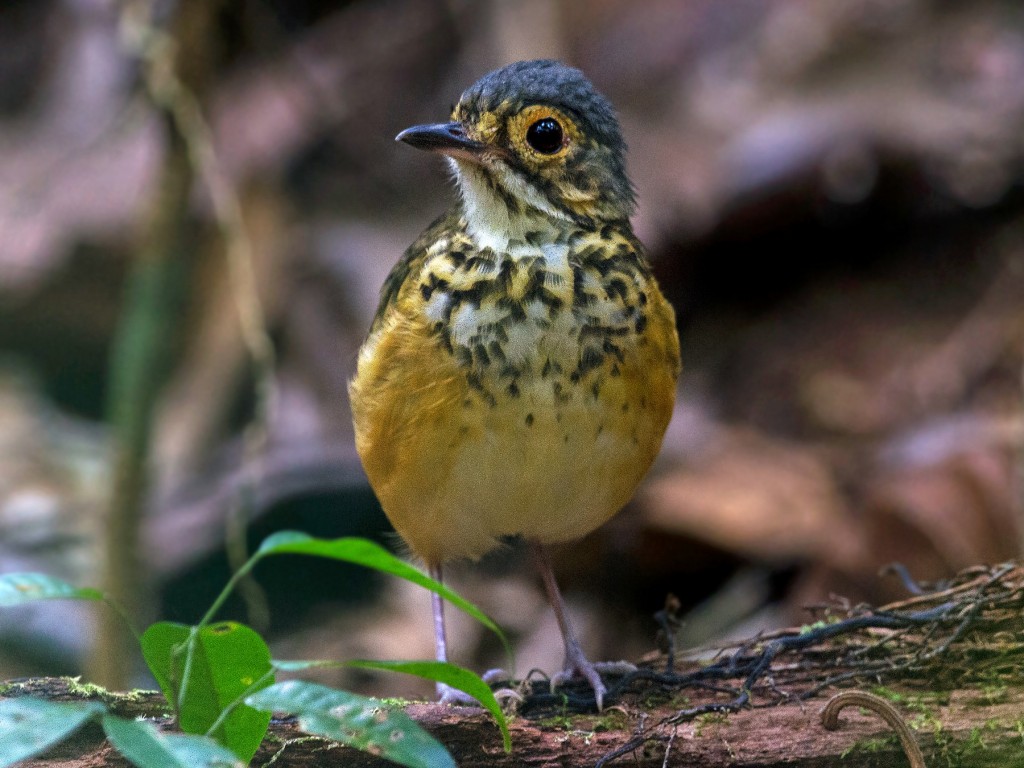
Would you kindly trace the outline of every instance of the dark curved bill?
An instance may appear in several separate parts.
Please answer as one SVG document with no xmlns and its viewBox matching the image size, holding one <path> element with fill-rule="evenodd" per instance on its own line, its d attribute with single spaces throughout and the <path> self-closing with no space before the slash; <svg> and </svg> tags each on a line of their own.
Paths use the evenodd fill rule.
<svg viewBox="0 0 1024 768">
<path fill-rule="evenodd" d="M 473 156 L 478 155 L 486 149 L 486 145 L 471 139 L 467 136 L 461 123 L 455 122 L 420 125 L 405 129 L 396 136 L 396 141 L 400 141 L 418 149 L 452 155 Z"/>
</svg>

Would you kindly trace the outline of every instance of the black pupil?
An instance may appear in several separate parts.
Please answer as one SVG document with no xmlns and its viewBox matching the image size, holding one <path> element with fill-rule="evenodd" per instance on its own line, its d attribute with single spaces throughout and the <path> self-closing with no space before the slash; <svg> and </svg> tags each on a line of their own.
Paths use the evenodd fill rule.
<svg viewBox="0 0 1024 768">
<path fill-rule="evenodd" d="M 527 130 L 526 139 L 530 146 L 537 151 L 544 154 L 552 154 L 560 150 L 562 146 L 563 134 L 561 125 L 554 118 L 543 118 L 533 123 Z"/>
</svg>

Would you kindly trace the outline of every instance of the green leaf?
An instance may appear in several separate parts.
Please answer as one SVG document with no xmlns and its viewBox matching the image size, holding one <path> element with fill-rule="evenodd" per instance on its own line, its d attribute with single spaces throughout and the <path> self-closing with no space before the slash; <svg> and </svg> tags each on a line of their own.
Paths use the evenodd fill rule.
<svg viewBox="0 0 1024 768">
<path fill-rule="evenodd" d="M 126 719 L 108 714 L 103 717 L 103 727 L 106 735 L 112 745 L 131 762 L 140 768 L 243 768 L 245 764 L 236 754 L 207 737 L 183 734 L 162 734 L 152 723 Z"/>
<path fill-rule="evenodd" d="M 0 768 L 6 767 L 37 754 L 61 742 L 86 722 L 104 712 L 106 707 L 96 702 L 50 702 L 30 696 L 0 700 Z"/>
<path fill-rule="evenodd" d="M 14 606 L 45 599 L 81 599 L 99 601 L 105 598 L 99 590 L 89 588 L 78 588 L 60 579 L 40 573 L 11 573 L 0 575 L 0 606 Z"/>
<path fill-rule="evenodd" d="M 330 540 L 315 538 L 301 532 L 280 531 L 265 539 L 255 554 L 254 559 L 277 554 L 295 554 L 325 557 L 353 563 L 400 577 L 439 595 L 474 618 L 497 635 L 511 658 L 511 649 L 506 637 L 497 625 L 477 607 L 442 584 L 393 555 L 380 545 L 366 539 L 351 537 Z"/>
<path fill-rule="evenodd" d="M 147 663 L 168 701 L 176 708 L 181 728 L 187 733 L 208 735 L 229 748 L 246 763 L 251 759 L 266 732 L 270 716 L 241 703 L 244 696 L 274 683 L 269 650 L 260 635 L 246 626 L 232 622 L 224 622 L 199 628 L 168 622 L 160 622 L 149 626 L 142 638 L 142 650 Z"/>
<path fill-rule="evenodd" d="M 309 733 L 327 737 L 411 768 L 457 768 L 455 763 L 445 748 L 402 711 L 385 708 L 381 701 L 300 680 L 290 680 L 273 685 L 247 698 L 247 703 L 260 709 L 297 715 L 300 728 Z"/>
<path fill-rule="evenodd" d="M 335 667 L 354 667 L 399 672 L 446 684 L 473 697 L 492 714 L 502 734 L 505 752 L 511 752 L 511 741 L 506 719 L 499 704 L 490 688 L 481 678 L 471 671 L 450 663 L 433 661 L 395 661 L 355 660 L 342 662 L 310 660 L 273 660 L 273 665 L 278 671 L 296 672 L 314 668 Z"/>
<path fill-rule="evenodd" d="M 506 719 L 490 687 L 477 675 L 469 670 L 450 663 L 434 661 L 394 661 L 355 660 L 345 663 L 348 666 L 371 669 L 378 669 L 403 673 L 446 684 L 473 697 L 492 714 L 502 734 L 505 753 L 511 752 L 511 741 Z"/>
</svg>

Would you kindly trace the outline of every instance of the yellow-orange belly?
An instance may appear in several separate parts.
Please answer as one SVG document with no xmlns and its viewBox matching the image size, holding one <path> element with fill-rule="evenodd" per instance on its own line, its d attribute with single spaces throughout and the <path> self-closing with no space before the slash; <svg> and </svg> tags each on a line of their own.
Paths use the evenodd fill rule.
<svg viewBox="0 0 1024 768">
<path fill-rule="evenodd" d="M 572 379 L 569 361 L 580 357 L 573 345 L 577 330 L 552 328 L 531 349 L 535 357 L 511 386 L 494 364 L 471 375 L 430 331 L 429 318 L 406 314 L 390 318 L 364 350 L 351 388 L 357 445 L 371 483 L 393 525 L 415 553 L 431 564 L 458 557 L 478 557 L 494 547 L 499 536 L 520 535 L 546 543 L 576 539 L 598 527 L 625 504 L 657 455 L 673 407 L 678 360 L 673 314 L 654 286 L 646 331 L 622 343 L 620 354 Z"/>
</svg>

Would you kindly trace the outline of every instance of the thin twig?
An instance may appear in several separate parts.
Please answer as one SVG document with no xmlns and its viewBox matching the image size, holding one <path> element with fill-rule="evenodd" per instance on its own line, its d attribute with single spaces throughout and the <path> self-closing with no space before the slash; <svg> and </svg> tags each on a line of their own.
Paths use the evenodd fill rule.
<svg viewBox="0 0 1024 768">
<path fill-rule="evenodd" d="M 1024 667 L 1024 644 L 1017 643 L 1020 610 L 1024 601 L 1024 567 L 1010 563 L 988 568 L 982 576 L 975 570 L 966 571 L 955 586 L 912 599 L 912 611 L 894 604 L 874 611 L 862 605 L 850 610 L 847 618 L 797 631 L 776 632 L 733 646 L 735 650 L 702 667 L 681 674 L 659 671 L 662 667 L 638 669 L 610 684 L 606 700 L 613 701 L 636 689 L 649 693 L 653 684 L 672 696 L 685 688 L 709 689 L 726 694 L 728 699 L 703 703 L 669 714 L 643 735 L 638 734 L 604 758 L 601 765 L 631 752 L 649 742 L 665 742 L 675 726 L 707 713 L 730 713 L 745 708 L 777 705 L 781 685 L 791 690 L 796 686 L 807 686 L 794 697 L 806 701 L 824 689 L 852 681 L 880 685 L 889 680 L 928 677 L 933 681 L 953 685 L 988 674 L 983 663 L 960 668 L 949 661 L 955 650 L 970 647 L 971 632 L 1007 628 L 1007 643 L 985 651 L 998 655 L 1004 674 L 1019 674 Z M 561 699 L 562 706 L 588 708 L 593 704 L 575 691 Z M 529 697 L 524 708 L 549 705 Z M 879 629 L 887 632 L 881 640 L 876 637 Z"/>
</svg>

